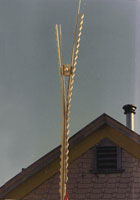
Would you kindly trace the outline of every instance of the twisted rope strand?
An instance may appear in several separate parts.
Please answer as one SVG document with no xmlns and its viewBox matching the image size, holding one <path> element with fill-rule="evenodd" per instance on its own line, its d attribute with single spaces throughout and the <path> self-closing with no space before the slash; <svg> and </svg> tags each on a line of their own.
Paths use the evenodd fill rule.
<svg viewBox="0 0 140 200">
<path fill-rule="evenodd" d="M 70 75 L 68 82 L 67 95 L 67 99 L 65 99 L 65 81 L 64 76 L 61 72 L 63 59 L 62 50 L 62 38 L 61 25 L 59 25 L 59 33 L 58 30 L 58 25 L 55 26 L 56 30 L 57 51 L 58 57 L 59 74 L 60 78 L 61 93 L 62 103 L 62 119 L 63 117 L 62 124 L 62 140 L 60 162 L 60 199 L 63 200 L 66 193 L 66 189 L 68 178 L 68 170 L 69 148 L 68 136 L 69 132 L 69 128 L 70 112 L 72 92 L 74 82 L 74 78 L 75 74 L 77 61 L 78 57 L 79 48 L 80 44 L 80 40 L 83 22 L 84 16 L 84 14 L 81 15 L 80 21 L 79 28 L 76 45 L 76 49 L 75 46 L 76 36 L 77 30 L 78 20 L 80 9 L 81 0 L 79 0 L 78 12 L 77 13 L 75 29 L 74 36 L 73 46 L 72 50 L 71 65 L 73 67 L 72 71 L 72 75 Z M 59 35 L 60 33 L 60 37 L 59 39 Z M 60 43 L 59 41 L 60 38 Z"/>
<path fill-rule="evenodd" d="M 65 139 L 65 111 L 66 113 L 65 104 L 65 84 L 64 75 L 63 77 L 61 73 L 62 61 L 63 58 L 62 53 L 62 38 L 61 25 L 59 25 L 59 32 L 58 30 L 58 25 L 55 26 L 56 32 L 57 49 L 58 59 L 58 65 L 59 69 L 60 83 L 61 90 L 62 106 L 62 136 L 61 147 L 60 164 L 60 190 L 59 188 L 60 195 L 60 199 L 63 200 L 66 192 L 65 177 L 65 145 L 66 140 Z M 59 40 L 59 34 L 60 32 L 60 43 Z"/>
<path fill-rule="evenodd" d="M 84 14 L 82 14 L 80 19 L 79 30 L 77 39 L 77 43 L 75 52 L 74 61 L 73 69 L 73 73 L 70 77 L 70 80 L 68 86 L 67 98 L 66 111 L 66 122 L 65 120 L 66 126 L 66 136 L 65 134 L 66 138 L 66 150 L 65 148 L 66 152 L 66 168 L 65 179 L 67 183 L 68 180 L 68 163 L 69 155 L 68 157 L 69 149 L 68 151 L 69 146 L 68 137 L 69 132 L 69 128 L 70 112 L 71 103 L 72 91 L 74 82 L 74 78 L 75 74 L 77 61 L 78 57 L 79 48 L 80 44 L 80 40 L 83 22 L 84 16 Z"/>
<path fill-rule="evenodd" d="M 79 0 L 78 5 L 78 9 L 76 17 L 76 22 L 74 32 L 74 36 L 72 50 L 71 62 L 71 66 L 73 66 L 73 60 L 75 48 L 75 44 L 77 31 L 78 21 L 80 11 L 81 1 L 82 0 Z"/>
</svg>

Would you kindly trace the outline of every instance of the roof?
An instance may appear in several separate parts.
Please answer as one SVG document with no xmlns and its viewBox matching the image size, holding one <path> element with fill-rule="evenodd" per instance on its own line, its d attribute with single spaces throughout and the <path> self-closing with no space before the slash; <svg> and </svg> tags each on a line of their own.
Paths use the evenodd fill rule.
<svg viewBox="0 0 140 200">
<path fill-rule="evenodd" d="M 140 135 L 139 135 L 122 124 L 117 121 L 106 114 L 103 114 L 95 120 L 90 123 L 70 138 L 69 141 L 70 146 L 69 147 L 70 151 L 69 156 L 69 162 L 73 161 L 89 149 L 96 145 L 100 140 L 104 138 L 108 138 L 119 146 L 124 149 L 133 156 L 138 159 L 140 159 Z M 60 145 L 53 150 L 35 162 L 25 169 L 24 169 L 18 174 L 6 183 L 0 188 L 0 199 L 10 198 L 17 199 L 23 198 L 24 196 L 44 182 L 53 175 L 58 172 L 59 169 Z"/>
</svg>

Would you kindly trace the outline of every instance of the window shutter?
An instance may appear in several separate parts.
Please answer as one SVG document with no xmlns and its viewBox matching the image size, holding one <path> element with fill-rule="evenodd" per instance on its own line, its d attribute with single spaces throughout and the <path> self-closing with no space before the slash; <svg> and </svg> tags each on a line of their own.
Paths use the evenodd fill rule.
<svg viewBox="0 0 140 200">
<path fill-rule="evenodd" d="M 97 147 L 96 150 L 96 157 L 97 161 L 96 162 L 98 171 L 99 170 L 108 170 L 117 169 L 117 147 L 115 146 L 106 146 L 102 147 Z"/>
</svg>

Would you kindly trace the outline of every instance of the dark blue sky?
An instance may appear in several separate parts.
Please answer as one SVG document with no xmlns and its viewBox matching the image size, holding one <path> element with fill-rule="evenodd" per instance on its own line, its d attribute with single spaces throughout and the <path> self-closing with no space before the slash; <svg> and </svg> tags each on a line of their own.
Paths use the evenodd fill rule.
<svg viewBox="0 0 140 200">
<path fill-rule="evenodd" d="M 61 140 L 61 104 L 59 80 L 57 61 L 57 54 L 55 32 L 55 24 L 62 24 L 64 63 L 70 63 L 74 27 L 78 1 L 74 0 L 1 0 L 0 3 L 0 139 L 0 156 L 1 160 L 0 175 L 0 184 L 2 184 L 33 162 L 38 159 L 59 144 Z M 85 14 L 82 37 L 81 36 L 80 50 L 73 92 L 70 127 L 70 136 L 103 113 L 108 114 L 122 123 L 125 123 L 125 116 L 123 115 L 122 106 L 127 103 L 133 103 L 138 105 L 135 128 L 136 132 L 140 132 L 139 117 L 140 119 L 140 94 L 139 90 L 140 78 L 140 63 L 139 59 L 140 55 L 140 2 L 136 1 L 120 0 L 83 0 L 81 9 Z"/>
</svg>

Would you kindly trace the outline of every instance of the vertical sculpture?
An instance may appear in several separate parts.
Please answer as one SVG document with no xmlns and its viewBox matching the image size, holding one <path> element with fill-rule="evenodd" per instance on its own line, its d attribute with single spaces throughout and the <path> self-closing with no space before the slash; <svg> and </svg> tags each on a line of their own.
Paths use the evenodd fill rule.
<svg viewBox="0 0 140 200">
<path fill-rule="evenodd" d="M 62 34 L 61 25 L 58 26 L 57 23 L 55 27 L 56 31 L 57 50 L 58 56 L 58 62 L 60 81 L 61 90 L 62 106 L 62 136 L 61 145 L 60 166 L 60 200 L 63 200 L 68 199 L 67 195 L 67 191 L 68 171 L 68 163 L 69 155 L 68 157 L 69 151 L 68 149 L 69 145 L 68 137 L 69 131 L 69 127 L 70 111 L 72 92 L 74 82 L 74 78 L 75 74 L 77 61 L 80 43 L 80 40 L 84 16 L 83 12 L 80 16 L 80 10 L 81 0 L 79 0 L 78 9 L 76 17 L 76 22 L 75 26 L 73 43 L 72 48 L 72 52 L 70 64 L 63 64 L 62 40 Z M 80 17 L 80 21 L 79 20 L 79 15 Z M 79 25 L 79 30 L 78 27 L 78 23 Z M 77 34 L 77 30 L 78 28 L 78 32 Z"/>
</svg>

